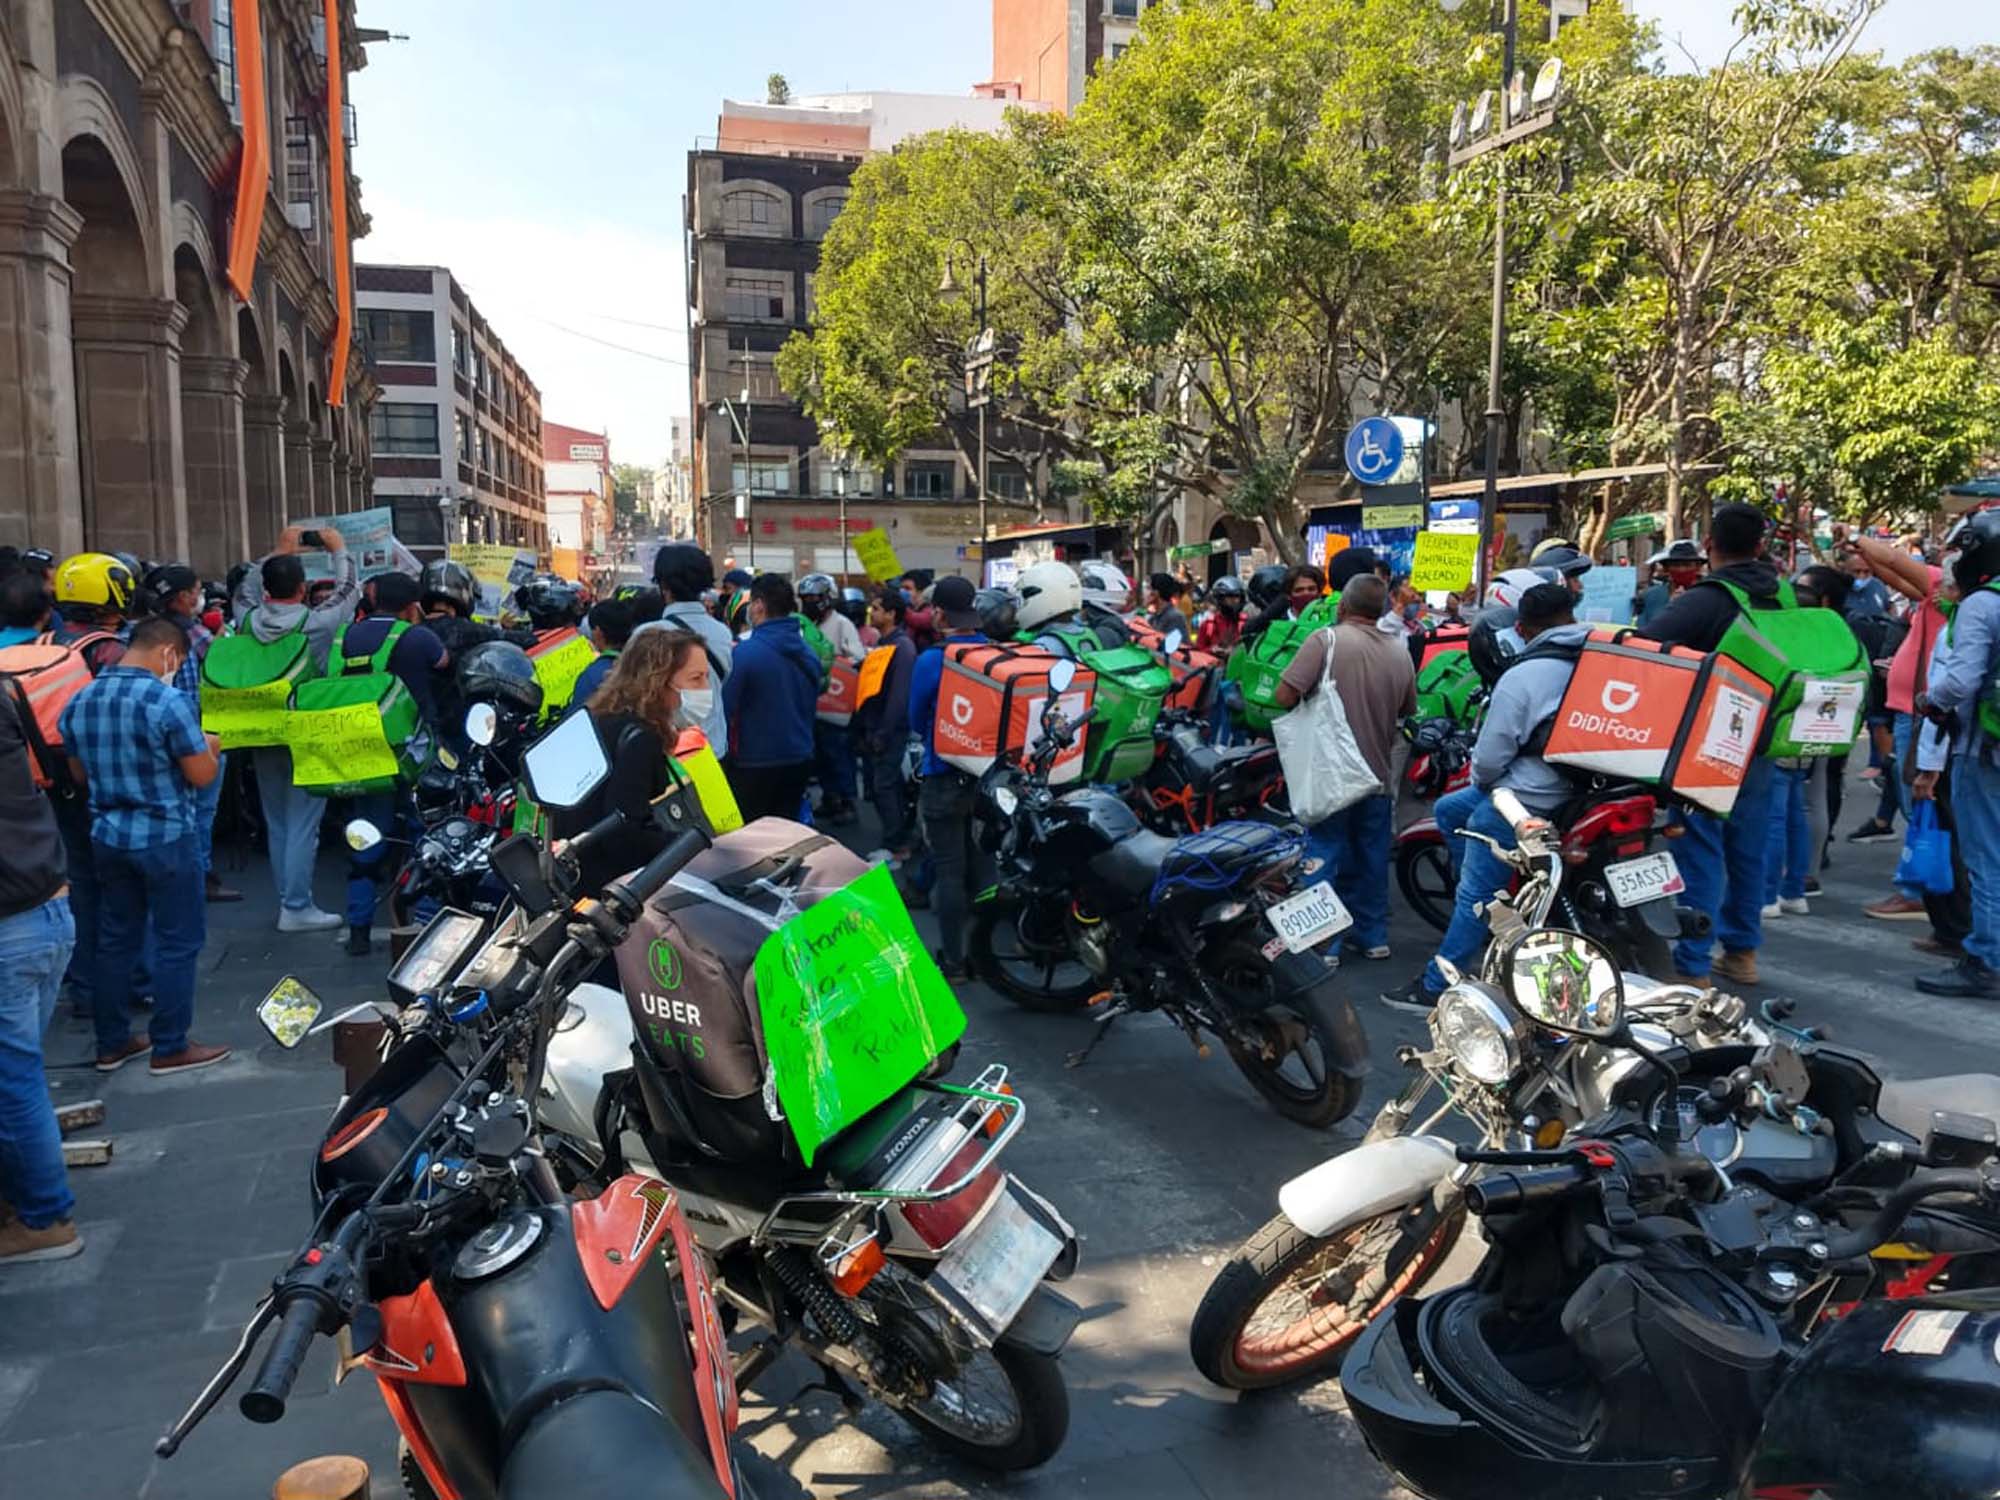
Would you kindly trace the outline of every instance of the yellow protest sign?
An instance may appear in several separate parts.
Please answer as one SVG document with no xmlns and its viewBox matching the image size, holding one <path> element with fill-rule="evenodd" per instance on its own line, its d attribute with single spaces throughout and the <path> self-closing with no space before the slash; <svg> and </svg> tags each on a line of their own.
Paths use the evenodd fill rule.
<svg viewBox="0 0 2000 1500">
<path fill-rule="evenodd" d="M 204 682 L 200 695 L 202 729 L 217 735 L 224 751 L 286 744 L 292 683 L 288 678 L 265 684 L 241 688 L 220 688 Z"/>
<path fill-rule="evenodd" d="M 596 649 L 587 638 L 571 630 L 567 639 L 552 639 L 546 646 L 540 645 L 529 652 L 537 680 L 543 690 L 542 719 L 546 721 L 560 714 L 570 705 L 578 679 L 597 656 Z"/>
<path fill-rule="evenodd" d="M 385 738 L 381 707 L 376 703 L 368 702 L 318 710 L 293 718 L 291 750 L 295 785 L 302 787 L 333 786 L 394 778 L 398 773 L 398 757 Z"/>
<path fill-rule="evenodd" d="M 1447 592 L 1463 590 L 1471 584 L 1479 542 L 1478 534 L 1459 534 L 1425 531 L 1417 536 L 1409 586 L 1419 592 Z"/>
<path fill-rule="evenodd" d="M 886 531 L 879 527 L 856 535 L 852 541 L 852 550 L 870 578 L 880 582 L 888 582 L 900 576 L 904 572 Z"/>
<path fill-rule="evenodd" d="M 506 596 L 512 586 L 525 581 L 533 572 L 532 555 L 516 547 L 494 544 L 452 544 L 448 550 L 449 559 L 467 566 L 481 588 L 473 617 L 490 622 L 500 617 Z"/>
</svg>

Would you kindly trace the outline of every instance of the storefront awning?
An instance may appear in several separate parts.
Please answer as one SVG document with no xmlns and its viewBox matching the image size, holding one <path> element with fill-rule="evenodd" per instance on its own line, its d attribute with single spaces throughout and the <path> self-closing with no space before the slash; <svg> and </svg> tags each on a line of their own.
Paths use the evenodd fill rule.
<svg viewBox="0 0 2000 1500">
<path fill-rule="evenodd" d="M 1668 471 L 1668 464 L 1653 464 L 1500 477 L 1495 490 L 1504 493 L 1545 488 L 1590 485 L 1664 476 Z M 1431 499 L 1437 499 L 1483 495 L 1486 487 L 1484 478 L 1431 485 L 1428 493 Z M 1681 472 L 1688 477 L 1703 477 L 1722 472 L 1720 465 L 1687 465 Z"/>
</svg>

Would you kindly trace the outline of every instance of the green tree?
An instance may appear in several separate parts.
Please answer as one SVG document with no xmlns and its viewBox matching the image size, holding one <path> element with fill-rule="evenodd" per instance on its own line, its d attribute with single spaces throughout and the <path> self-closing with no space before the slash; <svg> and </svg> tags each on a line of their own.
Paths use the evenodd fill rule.
<svg viewBox="0 0 2000 1500">
<path fill-rule="evenodd" d="M 618 530 L 630 531 L 637 523 L 640 491 L 643 482 L 649 484 L 651 480 L 651 472 L 639 466 L 627 464 L 613 465 L 614 521 Z"/>
<path fill-rule="evenodd" d="M 767 77 L 767 105 L 785 105 L 790 103 L 792 99 L 791 89 L 785 74 L 774 72 Z"/>
</svg>

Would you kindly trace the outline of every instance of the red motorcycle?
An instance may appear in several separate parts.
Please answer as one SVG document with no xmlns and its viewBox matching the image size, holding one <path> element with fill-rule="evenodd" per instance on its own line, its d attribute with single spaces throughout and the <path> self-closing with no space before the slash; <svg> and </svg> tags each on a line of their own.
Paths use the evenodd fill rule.
<svg viewBox="0 0 2000 1500">
<path fill-rule="evenodd" d="M 1441 932 L 1449 923 L 1455 896 L 1455 881 L 1450 858 L 1433 816 L 1414 821 L 1397 835 L 1394 847 L 1396 879 L 1405 899 L 1414 911 Z M 1412 748 L 1404 776 L 1404 794 L 1430 802 L 1469 783 L 1471 754 L 1477 731 L 1442 717 L 1403 726 Z"/>
</svg>

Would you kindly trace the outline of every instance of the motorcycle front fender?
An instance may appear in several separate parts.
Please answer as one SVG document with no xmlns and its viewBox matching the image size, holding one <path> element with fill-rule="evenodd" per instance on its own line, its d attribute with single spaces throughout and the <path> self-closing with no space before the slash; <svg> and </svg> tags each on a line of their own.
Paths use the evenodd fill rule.
<svg viewBox="0 0 2000 1500">
<path fill-rule="evenodd" d="M 1317 1236 L 1341 1226 L 1416 1200 L 1430 1191 L 1457 1166 L 1453 1144 L 1436 1136 L 1400 1136 L 1365 1144 L 1325 1162 L 1286 1183 L 1279 1191 L 1279 1204 L 1286 1217 L 1302 1231 Z"/>
<path fill-rule="evenodd" d="M 1047 1286 L 1038 1286 L 997 1341 L 1051 1357 L 1061 1354 L 1081 1320 L 1082 1310 L 1076 1303 Z"/>
</svg>

